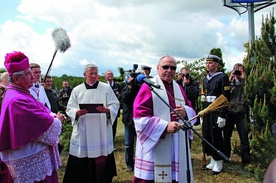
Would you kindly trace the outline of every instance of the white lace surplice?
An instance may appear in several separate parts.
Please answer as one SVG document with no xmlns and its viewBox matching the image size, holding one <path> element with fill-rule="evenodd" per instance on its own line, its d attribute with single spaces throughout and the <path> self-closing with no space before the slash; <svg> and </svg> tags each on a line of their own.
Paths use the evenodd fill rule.
<svg viewBox="0 0 276 183">
<path fill-rule="evenodd" d="M 59 135 L 61 132 L 61 122 L 55 118 L 53 123 L 46 132 L 36 140 L 19 149 L 13 150 L 8 150 L 0 153 L 0 156 L 3 161 L 9 165 L 13 166 L 16 176 L 15 183 L 32 183 L 36 181 L 41 181 L 47 176 L 51 176 L 53 171 L 58 169 L 61 164 L 60 158 L 58 150 Z"/>
</svg>

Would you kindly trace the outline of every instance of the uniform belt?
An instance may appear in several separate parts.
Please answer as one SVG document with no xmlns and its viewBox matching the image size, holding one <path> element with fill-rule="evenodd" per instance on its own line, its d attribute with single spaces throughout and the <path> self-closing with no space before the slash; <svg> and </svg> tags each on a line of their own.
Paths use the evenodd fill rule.
<svg viewBox="0 0 276 183">
<path fill-rule="evenodd" d="M 216 96 L 206 96 L 202 95 L 201 98 L 201 102 L 210 102 L 211 103 L 215 101 L 216 100 Z"/>
</svg>

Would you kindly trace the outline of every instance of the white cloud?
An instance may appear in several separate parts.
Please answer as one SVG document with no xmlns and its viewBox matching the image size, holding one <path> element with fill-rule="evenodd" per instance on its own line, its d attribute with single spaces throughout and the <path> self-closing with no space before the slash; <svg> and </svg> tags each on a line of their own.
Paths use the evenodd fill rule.
<svg viewBox="0 0 276 183">
<path fill-rule="evenodd" d="M 83 59 L 81 60 L 80 61 L 80 65 L 84 66 L 90 63 L 88 61 L 87 59 Z M 94 64 L 95 64 L 95 63 L 94 62 Z"/>
<path fill-rule="evenodd" d="M 172 2 L 167 0 L 153 1 L 140 0 L 136 1 L 121 1 L 105 0 L 101 1 L 81 0 L 76 1 L 54 0 L 44 1 L 40 0 L 22 0 L 18 6 L 13 8 L 19 11 L 9 20 L 0 22 L 0 57 L 4 59 L 5 53 L 15 50 L 20 50 L 26 53 L 31 60 L 40 64 L 45 73 L 54 53 L 54 43 L 51 37 L 51 33 L 57 26 L 65 29 L 70 38 L 72 45 L 65 53 L 57 53 L 52 70 L 52 75 L 60 75 L 65 74 L 82 76 L 83 67 L 92 60 L 99 66 L 99 73 L 103 73 L 109 69 L 114 70 L 115 76 L 119 74 L 117 68 L 122 66 L 125 70 L 132 69 L 132 64 L 147 65 L 152 67 L 152 74 L 156 73 L 155 66 L 162 55 L 170 54 L 180 60 L 194 61 L 207 55 L 212 48 L 216 47 L 222 49 L 224 59 L 227 69 L 231 69 L 234 63 L 242 60 L 244 52 L 243 44 L 249 39 L 247 13 L 240 16 L 234 11 L 223 6 L 221 2 L 216 0 L 202 1 L 176 0 Z M 260 35 L 261 15 L 269 12 L 273 6 L 255 13 L 255 28 L 256 35 Z"/>
<path fill-rule="evenodd" d="M 211 19 L 211 20 L 206 23 L 206 26 L 208 30 L 209 28 L 211 32 L 213 28 L 214 29 L 216 30 L 217 29 L 221 29 L 223 27 L 223 23 L 222 23 L 218 20 L 214 18 Z"/>
</svg>

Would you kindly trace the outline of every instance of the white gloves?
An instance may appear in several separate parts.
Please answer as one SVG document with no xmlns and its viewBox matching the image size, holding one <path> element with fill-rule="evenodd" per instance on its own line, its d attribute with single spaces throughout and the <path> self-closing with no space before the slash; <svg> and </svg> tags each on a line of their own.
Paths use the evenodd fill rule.
<svg viewBox="0 0 276 183">
<path fill-rule="evenodd" d="M 226 119 L 219 117 L 218 116 L 217 123 L 219 128 L 220 128 L 224 127 L 226 123 Z"/>
<path fill-rule="evenodd" d="M 200 117 L 200 123 L 202 127 L 203 121 L 203 117 Z"/>
</svg>

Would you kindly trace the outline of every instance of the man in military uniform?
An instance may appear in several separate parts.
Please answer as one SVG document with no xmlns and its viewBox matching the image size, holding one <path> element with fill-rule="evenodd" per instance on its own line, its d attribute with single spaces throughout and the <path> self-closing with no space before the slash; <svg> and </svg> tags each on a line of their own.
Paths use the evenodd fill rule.
<svg viewBox="0 0 276 183">
<path fill-rule="evenodd" d="M 201 98 L 203 109 L 206 108 L 213 102 L 222 94 L 229 100 L 230 94 L 230 90 L 229 79 L 227 75 L 220 71 L 218 71 L 218 67 L 220 58 L 214 55 L 208 55 L 206 59 L 206 68 L 209 74 L 204 78 L 203 83 L 203 91 L 204 93 Z M 203 121 L 202 125 L 203 131 L 203 137 L 211 143 L 216 148 L 221 151 L 223 150 L 223 143 L 222 130 L 226 123 L 225 119 L 227 111 L 227 107 L 224 108 L 217 111 L 211 112 L 203 116 Z M 223 158 L 213 149 L 205 143 L 203 141 L 203 152 L 210 156 L 211 156 L 211 160 L 209 164 L 201 169 L 206 170 L 212 170 L 210 175 L 215 175 L 221 172 L 223 167 Z"/>
</svg>

